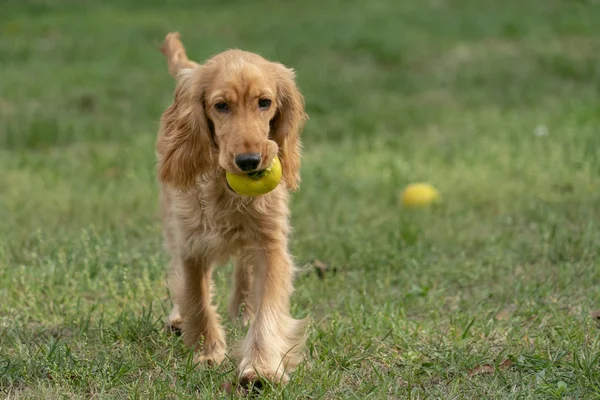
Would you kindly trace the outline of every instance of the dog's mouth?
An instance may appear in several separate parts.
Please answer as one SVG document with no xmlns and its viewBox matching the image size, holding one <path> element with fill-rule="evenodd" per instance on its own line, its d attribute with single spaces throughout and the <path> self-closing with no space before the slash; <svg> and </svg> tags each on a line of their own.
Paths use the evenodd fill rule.
<svg viewBox="0 0 600 400">
<path fill-rule="evenodd" d="M 255 180 L 258 180 L 262 178 L 269 172 L 270 172 L 271 168 L 267 168 L 262 170 L 253 171 L 249 173 L 245 173 L 247 176 Z M 232 188 L 227 180 L 228 179 L 225 179 L 225 183 L 227 188 L 232 192 L 236 194 L 238 194 Z"/>
<path fill-rule="evenodd" d="M 226 187 L 233 193 L 234 193 L 236 192 L 232 189 L 227 180 L 225 180 Z"/>
<path fill-rule="evenodd" d="M 269 172 L 270 168 L 268 168 L 266 169 L 260 170 L 247 173 L 247 177 L 248 176 L 253 179 L 257 180 L 262 178 L 263 176 Z"/>
</svg>

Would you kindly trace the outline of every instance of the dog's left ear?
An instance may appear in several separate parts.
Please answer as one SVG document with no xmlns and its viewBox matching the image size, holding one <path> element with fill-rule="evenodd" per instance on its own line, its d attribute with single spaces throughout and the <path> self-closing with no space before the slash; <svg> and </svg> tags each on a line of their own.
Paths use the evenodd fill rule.
<svg viewBox="0 0 600 400">
<path fill-rule="evenodd" d="M 289 190 L 294 191 L 298 188 L 300 180 L 301 150 L 300 134 L 308 117 L 305 112 L 304 103 L 304 99 L 295 82 L 295 75 L 294 71 L 280 64 L 275 64 L 275 76 L 277 87 L 277 97 L 276 101 L 277 109 L 277 113 L 271 122 L 271 129 L 270 136 L 279 146 L 279 156 L 281 160 L 283 179 Z"/>
</svg>

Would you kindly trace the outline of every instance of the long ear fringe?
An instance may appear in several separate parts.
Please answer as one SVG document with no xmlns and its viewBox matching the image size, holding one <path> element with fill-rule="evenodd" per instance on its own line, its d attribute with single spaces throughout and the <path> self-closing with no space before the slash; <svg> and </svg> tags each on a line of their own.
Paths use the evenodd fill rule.
<svg viewBox="0 0 600 400">
<path fill-rule="evenodd" d="M 271 125 L 271 135 L 273 139 L 279 146 L 279 155 L 282 165 L 283 179 L 287 186 L 292 191 L 297 190 L 300 182 L 301 151 L 302 147 L 300 139 L 301 132 L 308 117 L 305 112 L 304 105 L 304 98 L 298 89 L 294 80 L 295 75 L 293 70 L 285 68 L 282 64 L 276 64 L 276 75 L 278 90 L 278 97 L 277 102 L 278 108 L 278 112 Z"/>
<path fill-rule="evenodd" d="M 195 184 L 197 176 L 208 171 L 213 162 L 214 156 L 211 146 L 210 133 L 206 116 L 202 107 L 198 107 L 191 93 L 193 89 L 192 81 L 198 70 L 180 70 L 177 75 L 178 80 L 172 105 L 166 109 L 161 118 L 161 126 L 156 147 L 158 155 L 158 176 L 162 182 L 181 189 L 187 189 Z"/>
</svg>

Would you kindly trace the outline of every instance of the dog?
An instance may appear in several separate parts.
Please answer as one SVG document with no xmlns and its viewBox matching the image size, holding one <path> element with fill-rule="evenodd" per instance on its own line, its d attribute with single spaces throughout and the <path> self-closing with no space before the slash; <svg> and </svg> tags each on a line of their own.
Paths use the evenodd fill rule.
<svg viewBox="0 0 600 400">
<path fill-rule="evenodd" d="M 162 114 L 156 147 L 160 200 L 165 245 L 170 255 L 169 287 L 173 297 L 174 308 L 167 319 L 168 326 L 181 331 L 185 345 L 195 348 L 196 360 L 210 364 L 221 364 L 227 353 L 225 334 L 215 307 L 211 302 L 211 274 L 214 267 L 234 259 L 234 273 L 228 315 L 249 325 L 247 335 L 237 347 L 238 377 L 242 385 L 266 380 L 285 384 L 289 379 L 288 373 L 301 361 L 306 332 L 306 320 L 295 320 L 290 313 L 290 297 L 293 291 L 294 261 L 288 249 L 290 211 L 288 205 L 290 193 L 297 189 L 300 181 L 301 147 L 300 136 L 307 118 L 304 99 L 295 82 L 295 72 L 279 63 L 269 61 L 254 53 L 238 50 L 227 50 L 200 64 L 189 60 L 178 32 L 167 34 L 161 49 L 167 59 L 169 73 L 177 80 L 173 102 Z M 267 169 L 276 155 L 281 159 L 283 181 L 272 191 L 256 198 L 237 195 L 227 184 L 225 172 L 243 174 Z"/>
</svg>

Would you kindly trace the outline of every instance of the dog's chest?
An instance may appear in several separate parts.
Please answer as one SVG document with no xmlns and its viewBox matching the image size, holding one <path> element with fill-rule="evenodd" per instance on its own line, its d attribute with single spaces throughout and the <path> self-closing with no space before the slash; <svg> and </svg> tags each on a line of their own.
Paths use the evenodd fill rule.
<svg viewBox="0 0 600 400">
<path fill-rule="evenodd" d="M 188 241 L 190 248 L 193 252 L 212 253 L 213 257 L 219 258 L 235 254 L 242 248 L 255 247 L 260 241 L 260 221 L 266 217 L 251 207 L 236 207 L 232 204 L 222 203 L 205 203 L 200 207 L 195 208 L 198 212 L 193 219 L 188 219 Z"/>
<path fill-rule="evenodd" d="M 184 244 L 186 253 L 201 255 L 217 260 L 242 252 L 260 249 L 266 240 L 276 240 L 286 235 L 288 210 L 284 202 L 285 198 L 280 191 L 275 191 L 266 196 L 251 199 L 235 196 L 208 185 L 195 192 L 181 192 L 173 193 L 172 210 L 175 218 L 179 238 Z"/>
<path fill-rule="evenodd" d="M 224 245 L 242 245 L 251 240 L 255 240 L 258 235 L 258 227 L 256 222 L 252 216 L 246 215 L 240 212 L 229 212 L 221 218 L 215 219 L 213 226 L 215 232 L 223 242 Z"/>
</svg>

